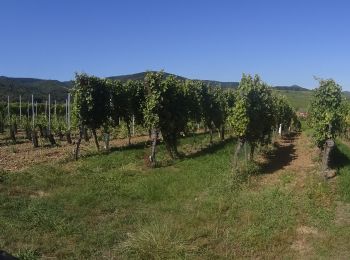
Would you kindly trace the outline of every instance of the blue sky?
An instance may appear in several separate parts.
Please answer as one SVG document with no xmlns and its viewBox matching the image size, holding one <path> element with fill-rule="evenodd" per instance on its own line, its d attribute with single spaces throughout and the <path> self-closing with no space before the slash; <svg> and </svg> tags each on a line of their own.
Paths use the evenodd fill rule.
<svg viewBox="0 0 350 260">
<path fill-rule="evenodd" d="M 73 79 L 74 72 L 85 72 L 99 76 L 108 76 L 134 73 L 142 71 L 163 69 L 169 72 L 192 78 L 228 81 L 239 81 L 243 72 L 253 74 L 258 73 L 266 83 L 274 85 L 284 85 L 297 84 L 311 88 L 318 84 L 312 77 L 333 78 L 346 90 L 350 90 L 350 1 L 278 0 L 205 1 L 195 0 L 158 1 L 154 0 L 97 1 L 69 0 L 0 0 L 0 75 L 16 77 L 32 77 L 65 80 Z"/>
</svg>

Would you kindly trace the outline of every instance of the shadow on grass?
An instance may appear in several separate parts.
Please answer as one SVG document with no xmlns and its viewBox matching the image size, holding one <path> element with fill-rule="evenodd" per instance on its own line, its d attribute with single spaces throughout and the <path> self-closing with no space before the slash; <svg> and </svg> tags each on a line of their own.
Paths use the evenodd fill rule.
<svg viewBox="0 0 350 260">
<path fill-rule="evenodd" d="M 150 146 L 150 141 L 143 141 L 141 142 L 135 143 L 128 145 L 121 146 L 111 147 L 109 153 L 115 152 L 118 151 L 124 151 L 131 150 L 136 149 L 134 150 L 142 149 L 146 148 Z M 158 141 L 157 144 L 158 146 Z"/>
<path fill-rule="evenodd" d="M 195 152 L 189 154 L 185 154 L 181 152 L 179 153 L 179 157 L 175 159 L 165 159 L 161 161 L 157 161 L 157 164 L 155 168 L 161 168 L 168 167 L 173 165 L 177 162 L 182 161 L 188 159 L 192 159 L 209 154 L 212 154 L 218 151 L 223 148 L 227 144 L 233 141 L 235 139 L 233 138 L 229 138 L 222 141 L 216 142 L 203 148 L 202 149 Z M 199 133 L 199 135 L 204 135 L 201 133 Z"/>
<path fill-rule="evenodd" d="M 231 142 L 233 142 L 234 138 L 228 138 L 223 141 L 217 142 L 218 143 L 214 143 L 198 151 L 187 155 L 184 155 L 183 158 L 196 158 L 207 154 L 211 154 L 216 152 L 221 149 L 224 148 L 225 145 Z"/>
<path fill-rule="evenodd" d="M 96 156 L 101 155 L 105 155 L 112 154 L 112 153 L 125 151 L 132 150 L 140 150 L 144 149 L 148 147 L 148 142 L 147 142 L 141 141 L 143 142 L 134 143 L 130 145 L 118 146 L 109 147 L 111 148 L 107 151 L 102 148 L 100 148 L 100 151 L 94 150 L 87 151 L 85 154 L 79 153 L 79 159 L 83 158 L 87 158 Z M 65 160 L 66 161 L 74 161 L 74 157 L 70 157 Z M 75 150 L 75 146 L 74 144 L 74 148 Z"/>
<path fill-rule="evenodd" d="M 330 155 L 330 168 L 335 169 L 337 169 L 345 167 L 350 165 L 350 158 L 339 149 L 339 148 L 337 144 L 333 149 Z"/>
<path fill-rule="evenodd" d="M 295 133 L 291 133 L 293 134 L 286 135 L 282 137 L 282 141 L 280 142 L 283 144 L 275 144 L 275 149 L 274 149 L 269 153 L 265 155 L 267 160 L 266 162 L 260 165 L 261 169 L 261 174 L 271 174 L 287 166 L 297 157 L 294 142 L 298 135 Z"/>
<path fill-rule="evenodd" d="M 160 161 L 157 161 L 157 164 L 155 168 L 160 168 L 167 167 L 173 165 L 178 161 L 180 161 L 191 158 L 196 158 L 207 154 L 211 154 L 216 152 L 224 147 L 227 143 L 231 142 L 235 139 L 231 137 L 222 141 L 216 142 L 198 151 L 191 153 L 187 155 L 183 153 L 179 153 L 179 158 L 175 159 L 164 159 Z M 80 155 L 80 158 L 86 158 L 95 156 L 103 154 L 109 154 L 117 152 L 132 150 L 145 150 L 145 158 L 148 157 L 149 150 L 151 146 L 152 140 L 146 140 L 148 141 L 143 141 L 129 145 L 117 146 L 111 147 L 109 151 L 104 151 L 102 148 L 100 152 L 96 151 L 90 151 L 84 155 Z M 193 136 L 197 137 L 201 137 L 206 135 L 208 133 L 196 133 L 191 136 L 185 137 L 185 139 L 193 139 Z M 165 144 L 161 139 L 157 139 L 157 146 Z"/>
</svg>

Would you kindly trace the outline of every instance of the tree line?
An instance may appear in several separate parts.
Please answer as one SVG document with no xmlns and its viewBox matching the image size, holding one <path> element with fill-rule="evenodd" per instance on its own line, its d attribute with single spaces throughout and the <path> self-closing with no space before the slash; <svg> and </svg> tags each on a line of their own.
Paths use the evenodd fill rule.
<svg viewBox="0 0 350 260">
<path fill-rule="evenodd" d="M 223 141 L 227 132 L 237 139 L 237 143 L 233 159 L 237 163 L 237 157 L 244 144 L 249 144 L 250 149 L 249 158 L 253 159 L 256 148 L 271 143 L 271 137 L 281 127 L 287 129 L 292 126 L 300 129 L 300 123 L 294 110 L 285 97 L 280 95 L 269 86 L 261 80 L 260 76 L 243 75 L 237 89 L 226 89 L 218 87 L 213 87 L 201 81 L 183 80 L 171 75 L 167 75 L 162 72 L 148 72 L 143 80 L 131 80 L 124 82 L 116 80 L 99 78 L 85 74 L 76 74 L 72 92 L 73 96 L 72 115 L 70 111 L 70 106 L 54 103 L 49 110 L 47 104 L 29 103 L 0 103 L 0 132 L 3 133 L 8 127 L 10 139 L 16 143 L 17 127 L 23 128 L 27 138 L 33 141 L 34 147 L 38 146 L 38 136 L 49 139 L 52 145 L 56 143 L 54 138 L 58 136 L 62 141 L 65 136 L 68 143 L 72 143 L 71 133 L 78 133 L 78 141 L 76 142 L 75 157 L 78 158 L 79 148 L 82 138 L 88 140 L 87 129 L 91 131 L 98 150 L 100 149 L 98 140 L 98 136 L 101 132 L 107 148 L 111 131 L 122 124 L 126 126 L 129 145 L 131 137 L 131 127 L 136 124 L 148 130 L 152 144 L 149 159 L 152 165 L 156 165 L 156 146 L 161 136 L 170 157 L 175 159 L 180 156 L 177 147 L 180 136 L 192 134 L 200 128 L 209 133 L 211 144 L 214 131 L 218 133 Z M 335 139 L 339 136 L 350 140 L 350 102 L 343 96 L 341 87 L 332 79 L 323 80 L 319 78 L 319 87 L 315 89 L 312 101 L 309 108 L 307 122 L 313 130 L 313 137 L 322 154 L 324 171 L 329 169 L 329 156 L 334 146 Z M 52 113 L 51 123 L 48 123 L 48 110 Z"/>
<path fill-rule="evenodd" d="M 202 82 L 189 80 L 184 81 L 170 75 L 166 76 L 161 72 L 148 72 L 143 81 L 130 80 L 125 83 L 116 80 L 104 79 L 84 74 L 76 74 L 74 83 L 73 94 L 74 98 L 73 109 L 74 121 L 80 132 L 76 147 L 75 158 L 78 158 L 79 148 L 85 128 L 91 129 L 97 148 L 100 149 L 97 134 L 99 129 L 103 133 L 104 139 L 108 144 L 110 129 L 118 125 L 122 119 L 126 124 L 130 135 L 130 125 L 133 120 L 149 129 L 152 142 L 149 160 L 152 165 L 156 165 L 156 150 L 157 140 L 161 134 L 169 156 L 174 159 L 180 156 L 177 148 L 179 137 L 195 131 L 199 124 L 209 131 L 211 143 L 213 131 L 219 131 L 222 141 L 225 137 L 225 131 L 228 126 L 232 135 L 239 140 L 235 154 L 235 161 L 243 144 L 248 143 L 250 147 L 250 158 L 253 159 L 255 147 L 269 144 L 273 133 L 282 125 L 285 130 L 292 126 L 301 127 L 294 110 L 285 98 L 273 90 L 257 76 L 243 75 L 237 90 L 224 90 L 218 87 L 212 87 Z"/>
</svg>

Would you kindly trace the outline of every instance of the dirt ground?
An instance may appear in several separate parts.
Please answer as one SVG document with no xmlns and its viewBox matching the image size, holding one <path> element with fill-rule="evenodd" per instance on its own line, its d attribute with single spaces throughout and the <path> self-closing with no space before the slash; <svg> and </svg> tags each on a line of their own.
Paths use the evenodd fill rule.
<svg viewBox="0 0 350 260">
<path fill-rule="evenodd" d="M 73 137 L 73 144 L 68 144 L 65 140 L 59 141 L 56 137 L 57 146 L 51 146 L 48 141 L 42 138 L 39 138 L 39 148 L 34 148 L 32 143 L 24 138 L 23 133 L 18 133 L 17 144 L 12 144 L 5 135 L 0 135 L 0 170 L 15 171 L 20 171 L 37 164 L 46 163 L 54 161 L 58 161 L 72 158 L 75 147 L 75 140 Z M 86 155 L 87 153 L 96 151 L 96 147 L 93 140 L 91 138 L 89 142 L 82 141 L 80 151 L 80 155 Z M 110 148 L 121 147 L 128 145 L 128 139 L 112 139 L 110 142 Z M 131 138 L 131 143 L 134 144 L 148 141 L 148 136 L 135 136 Z M 103 142 L 99 141 L 101 148 L 103 150 Z"/>
<path fill-rule="evenodd" d="M 275 143 L 276 151 L 260 159 L 263 166 L 263 174 L 259 176 L 259 182 L 266 184 L 275 184 L 281 181 L 281 174 L 288 173 L 294 173 L 296 182 L 292 184 L 303 186 L 308 172 L 315 170 L 316 165 L 314 162 L 318 152 L 311 143 L 310 139 L 303 134 L 291 134 L 277 139 Z"/>
</svg>

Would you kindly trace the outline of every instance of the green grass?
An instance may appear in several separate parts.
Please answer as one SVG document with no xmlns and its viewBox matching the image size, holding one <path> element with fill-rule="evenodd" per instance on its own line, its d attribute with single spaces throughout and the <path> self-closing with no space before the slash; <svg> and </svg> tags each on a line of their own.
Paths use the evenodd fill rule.
<svg viewBox="0 0 350 260">
<path fill-rule="evenodd" d="M 312 99 L 313 91 L 300 91 L 282 90 L 277 91 L 282 95 L 285 95 L 289 101 L 292 106 L 298 111 L 304 112 L 308 111 L 308 108 Z"/>
<path fill-rule="evenodd" d="M 180 152 L 192 151 L 191 155 L 176 161 L 169 160 L 162 145 L 158 149 L 159 154 L 158 158 L 164 162 L 156 169 L 145 168 L 144 159 L 148 152 L 143 146 L 114 151 L 107 155 L 93 155 L 74 162 L 38 166 L 25 171 L 12 173 L 2 172 L 0 176 L 0 248 L 26 259 L 34 259 L 42 257 L 56 257 L 60 259 L 93 259 L 100 258 L 133 259 L 234 258 L 255 257 L 278 258 L 282 255 L 292 258 L 295 254 L 290 246 L 295 239 L 295 230 L 301 221 L 327 230 L 327 222 L 334 220 L 334 209 L 327 204 L 328 196 L 332 196 L 332 192 L 325 184 L 321 185 L 311 177 L 304 190 L 297 192 L 285 187 L 295 179 L 290 172 L 281 177 L 282 185 L 259 187 L 249 181 L 238 185 L 234 181 L 230 167 L 230 163 L 234 147 L 234 140 L 207 148 L 208 138 L 205 134 L 196 137 L 196 144 L 192 138 L 181 139 Z M 322 241 L 316 243 L 321 252 L 328 252 Z M 330 235 L 338 234 L 342 231 L 338 229 Z M 341 237 L 347 239 L 345 232 Z M 200 147 L 202 152 L 195 153 Z"/>
<path fill-rule="evenodd" d="M 282 95 L 286 96 L 290 103 L 296 110 L 297 111 L 303 112 L 307 112 L 312 100 L 314 91 L 302 91 L 284 90 L 278 90 L 278 92 Z M 344 98 L 348 98 L 349 97 L 343 94 Z"/>
<path fill-rule="evenodd" d="M 336 148 L 332 156 L 332 161 L 333 167 L 337 169 L 338 175 L 334 181 L 331 181 L 320 183 L 316 186 L 308 191 L 309 203 L 308 207 L 311 221 L 315 226 L 319 227 L 321 231 L 319 235 L 314 239 L 313 244 L 319 258 L 332 259 L 348 259 L 350 254 L 350 224 L 349 226 L 350 213 L 350 148 L 338 140 Z"/>
<path fill-rule="evenodd" d="M 350 203 L 350 148 L 345 144 L 341 142 L 337 142 L 337 150 L 335 153 L 336 166 L 338 166 L 338 172 L 339 176 L 338 180 L 338 184 L 341 200 L 345 202 Z"/>
<path fill-rule="evenodd" d="M 282 213 L 291 207 L 290 196 L 277 189 L 268 190 L 257 197 L 254 192 L 244 189 L 240 191 L 232 190 L 230 164 L 234 143 L 231 141 L 215 149 L 170 163 L 155 169 L 144 168 L 144 157 L 148 150 L 137 148 L 114 152 L 108 155 L 99 155 L 88 157 L 64 167 L 58 164 L 35 167 L 24 172 L 12 173 L 1 173 L 0 213 L 0 247 L 16 254 L 31 254 L 39 252 L 41 256 L 53 256 L 61 258 L 95 258 L 101 256 L 111 257 L 116 256 L 127 258 L 131 257 L 148 259 L 153 258 L 219 257 L 227 254 L 250 255 L 266 249 L 278 238 L 281 231 L 288 230 L 293 221 Z M 192 148 L 193 139 L 182 140 L 182 150 Z M 201 136 L 197 141 L 196 146 L 204 146 L 208 141 L 207 136 Z M 167 160 L 164 149 L 161 145 L 158 158 Z M 271 212 L 277 214 L 276 219 L 269 216 Z M 247 222 L 246 215 L 251 216 L 251 223 Z"/>
<path fill-rule="evenodd" d="M 312 100 L 314 91 L 313 90 L 309 91 L 304 91 L 284 90 L 275 90 L 282 95 L 286 96 L 290 103 L 296 110 L 297 111 L 303 112 L 307 112 Z M 343 94 L 342 94 L 344 98 L 349 99 L 349 95 L 347 93 L 343 92 Z"/>
</svg>

